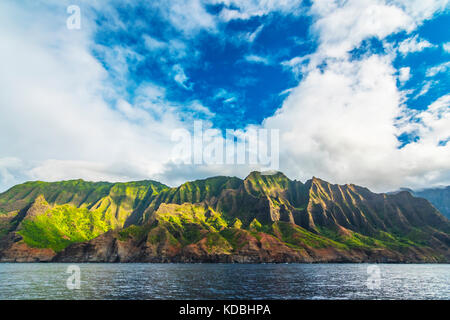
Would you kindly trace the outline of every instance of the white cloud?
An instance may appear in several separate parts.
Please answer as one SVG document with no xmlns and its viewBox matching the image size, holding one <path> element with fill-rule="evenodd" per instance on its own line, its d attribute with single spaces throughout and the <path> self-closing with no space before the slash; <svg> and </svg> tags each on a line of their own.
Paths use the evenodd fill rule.
<svg viewBox="0 0 450 320">
<path fill-rule="evenodd" d="M 132 49 L 128 47 L 124 46 L 115 46 L 110 48 L 100 45 L 91 45 L 95 48 L 102 58 L 103 62 L 109 70 L 107 72 L 109 77 L 113 79 L 114 83 L 114 91 L 119 91 L 121 92 L 110 93 L 113 95 L 120 95 L 124 94 L 126 83 L 127 85 L 129 74 L 129 66 L 137 63 L 143 59 L 143 56 L 137 53 Z M 87 55 L 91 54 L 88 52 L 83 52 L 83 54 Z M 104 72 L 106 77 L 106 70 L 101 71 Z M 95 58 L 89 57 L 93 59 Z"/>
<path fill-rule="evenodd" d="M 445 52 L 446 51 L 448 53 L 450 53 L 450 42 L 446 42 L 448 43 L 445 43 L 442 45 Z"/>
<path fill-rule="evenodd" d="M 280 129 L 281 164 L 289 169 L 288 174 L 304 179 L 309 178 L 311 174 L 337 182 L 344 182 L 350 177 L 357 183 L 363 182 L 372 186 L 377 179 L 384 182 L 385 176 L 374 175 L 374 170 L 385 170 L 379 163 L 384 163 L 387 151 L 397 148 L 396 131 L 393 120 L 401 114 L 397 107 L 400 98 L 395 85 L 395 79 L 391 76 L 394 72 L 386 59 L 375 56 L 356 63 L 342 61 L 331 63 L 325 71 L 315 70 L 310 72 L 297 88 L 293 89 L 283 106 L 272 118 L 266 119 L 265 127 Z"/>
<path fill-rule="evenodd" d="M 38 5 L 34 11 L 19 8 L 21 4 L 3 1 L 0 5 L 0 35 L 3 45 L 0 55 L 0 129 L 0 190 L 17 182 L 33 179 L 52 180 L 75 178 L 110 181 L 150 178 L 158 178 L 166 183 L 175 183 L 190 179 L 220 174 L 245 176 L 251 168 L 247 166 L 198 166 L 190 168 L 175 166 L 169 162 L 172 145 L 170 138 L 175 127 L 191 129 L 193 114 L 207 118 L 215 115 L 197 100 L 179 104 L 167 100 L 164 88 L 148 83 L 137 88 L 133 100 L 114 91 L 118 87 L 110 82 L 111 73 L 118 79 L 126 78 L 128 71 L 127 59 L 140 59 L 135 52 L 126 47 L 100 48 L 113 69 L 108 71 L 91 55 L 93 27 L 85 18 L 80 32 L 70 32 L 64 28 L 66 16 Z M 262 127 L 280 129 L 281 169 L 293 178 L 308 179 L 313 175 L 338 183 L 357 183 L 378 190 L 388 190 L 403 186 L 418 187 L 450 183 L 450 146 L 439 143 L 449 137 L 449 96 L 442 97 L 423 111 L 412 113 L 402 105 L 403 94 L 396 86 L 397 80 L 406 81 L 406 70 L 395 70 L 392 66 L 393 55 L 368 55 L 357 61 L 350 60 L 347 53 L 369 37 L 383 38 L 397 31 L 410 32 L 445 6 L 442 1 L 402 1 L 360 0 L 338 1 L 316 0 L 311 10 L 314 20 L 312 32 L 319 41 L 319 50 L 306 57 L 296 57 L 283 64 L 305 74 L 301 82 L 289 91 L 284 103 L 274 116 L 265 119 Z M 189 37 L 202 30 L 217 32 L 216 19 L 205 10 L 201 0 L 152 3 L 174 27 Z M 246 19 L 276 11 L 288 14 L 298 8 L 299 2 L 289 1 L 239 2 L 226 0 L 227 9 L 220 14 L 223 20 Z M 153 50 L 169 50 L 177 46 L 176 54 L 186 54 L 185 43 L 176 39 L 165 42 L 144 35 L 145 45 Z M 174 64 L 172 77 L 181 85 L 188 87 L 189 80 L 180 64 Z M 396 137 L 403 133 L 415 133 L 421 138 L 401 148 Z M 217 99 L 236 101 L 236 95 L 226 93 Z M 119 98 L 113 109 L 104 99 Z M 100 10 L 107 10 L 103 1 L 95 1 Z M 64 5 L 57 3 L 58 12 L 65 13 Z M 116 28 L 126 28 L 117 17 Z"/>
<path fill-rule="evenodd" d="M 167 47 L 167 43 L 159 40 L 146 34 L 143 35 L 144 42 L 147 48 L 152 51 L 154 50 L 158 50 L 163 49 Z"/>
<path fill-rule="evenodd" d="M 309 70 L 310 66 L 308 66 L 308 64 L 312 55 L 308 55 L 300 57 L 295 57 L 289 60 L 281 62 L 281 64 L 284 68 L 289 70 L 294 73 L 295 76 L 299 76 L 303 73 L 307 72 Z"/>
<path fill-rule="evenodd" d="M 247 55 L 244 57 L 245 61 L 252 63 L 254 63 L 268 65 L 272 62 L 270 60 L 268 57 L 258 56 L 260 55 L 249 54 L 251 55 Z"/>
<path fill-rule="evenodd" d="M 412 52 L 418 52 L 423 50 L 426 48 L 430 48 L 435 47 L 435 46 L 426 40 L 418 40 L 418 36 L 417 35 L 415 36 L 407 39 L 401 42 L 398 48 L 399 52 L 405 55 Z"/>
<path fill-rule="evenodd" d="M 175 38 L 168 41 L 162 41 L 148 35 L 144 33 L 143 39 L 145 46 L 150 52 L 158 54 L 161 62 L 165 62 L 169 58 L 177 60 L 186 57 L 188 49 L 185 43 L 180 40 Z M 167 53 L 161 56 L 161 52 Z M 168 55 L 168 57 L 165 56 Z"/>
<path fill-rule="evenodd" d="M 250 32 L 241 32 L 237 33 L 237 35 L 230 37 L 227 38 L 236 44 L 240 45 L 241 42 L 246 42 L 252 44 L 257 38 L 263 29 L 265 25 L 261 24 L 257 28 Z"/>
<path fill-rule="evenodd" d="M 130 120 L 137 121 L 147 121 L 151 120 L 151 118 L 149 114 L 144 110 L 138 107 L 133 106 L 128 102 L 122 99 L 119 99 L 116 105 L 117 110 L 121 112 L 124 116 Z"/>
<path fill-rule="evenodd" d="M 416 26 L 421 24 L 422 22 L 431 18 L 434 14 L 442 12 L 448 8 L 449 4 L 448 0 L 393 0 L 392 3 L 401 8 L 415 21 Z"/>
<path fill-rule="evenodd" d="M 436 140 L 448 138 L 450 126 L 445 127 L 443 119 L 438 121 L 435 113 L 422 112 L 418 117 L 427 121 L 417 124 L 421 140 L 400 150 L 397 136 L 408 129 L 397 118 L 403 116 L 403 109 L 400 103 L 401 95 L 395 84 L 395 71 L 391 66 L 391 61 L 385 57 L 373 56 L 358 62 L 342 61 L 331 63 L 323 73 L 318 70 L 311 71 L 298 87 L 294 89 L 276 115 L 265 120 L 265 128 L 280 128 L 280 162 L 288 175 L 304 180 L 309 178 L 312 174 L 337 183 L 356 183 L 370 187 L 376 190 L 384 190 L 405 185 L 413 186 L 448 182 L 446 175 L 450 169 L 450 163 L 444 160 L 450 157 L 449 147 L 437 146 Z M 433 178 L 427 177 L 431 167 L 434 172 L 442 173 Z M 440 112 L 445 114 L 447 126 L 450 111 L 441 108 Z"/>
<path fill-rule="evenodd" d="M 29 178 L 33 180 L 55 181 L 62 180 L 67 180 L 77 178 L 83 178 L 88 181 L 129 181 L 130 179 L 139 179 L 144 172 L 148 171 L 148 168 L 145 162 L 138 162 L 134 161 L 128 165 L 123 162 L 83 161 L 85 160 L 63 160 L 49 159 L 31 167 L 26 173 Z"/>
<path fill-rule="evenodd" d="M 319 0 L 314 2 L 311 11 L 317 20 L 312 28 L 320 36 L 320 45 L 319 50 L 321 54 L 316 57 L 320 60 L 326 57 L 330 57 L 337 58 L 345 56 L 349 50 L 359 45 L 364 38 L 375 37 L 381 39 L 394 32 L 402 30 L 412 31 L 414 25 L 414 21 L 412 17 L 396 6 L 388 4 L 383 1 L 362 0 L 336 1 Z"/>
<path fill-rule="evenodd" d="M 164 164 L 170 157 L 172 145 L 171 136 L 174 129 L 186 126 L 180 119 L 193 112 L 189 107 L 176 105 L 164 100 L 164 92 L 156 87 L 149 85 L 137 89 L 134 101 L 119 100 L 115 108 L 111 108 L 103 97 L 115 97 L 107 72 L 91 54 L 93 29 L 87 22 L 82 24 L 82 30 L 70 31 L 65 28 L 65 8 L 62 4 L 55 12 L 62 12 L 60 17 L 43 4 L 31 10 L 12 2 L 1 2 L 0 7 L 0 35 L 4 46 L 0 53 L 0 97 L 0 129 L 0 189 L 21 181 L 34 179 L 49 180 L 80 178 L 91 180 L 121 180 L 140 179 L 154 176 L 164 170 Z M 123 57 L 122 52 L 113 47 L 112 57 Z M 117 73 L 123 75 L 127 72 L 126 66 L 121 66 Z M 194 105 L 197 110 L 201 107 Z"/>
<path fill-rule="evenodd" d="M 404 83 L 409 80 L 411 76 L 410 72 L 410 68 L 408 67 L 404 67 L 399 69 L 399 75 L 398 77 L 400 82 L 403 83 Z"/>
<path fill-rule="evenodd" d="M 426 94 L 431 89 L 433 85 L 437 83 L 436 81 L 425 81 L 420 89 L 419 93 L 416 95 L 415 95 L 413 99 L 416 99 Z"/>
<path fill-rule="evenodd" d="M 195 116 L 198 118 L 202 118 L 202 114 L 205 117 L 209 118 L 214 116 L 216 114 L 215 113 L 210 111 L 210 109 L 202 104 L 198 101 L 194 101 L 191 103 L 186 105 L 186 109 L 191 111 L 195 112 Z M 194 121 L 194 118 L 191 120 Z"/>
<path fill-rule="evenodd" d="M 414 145 L 426 148 L 435 147 L 442 149 L 446 149 L 439 145 L 440 142 L 450 139 L 450 93 L 441 97 L 428 106 L 427 110 L 417 111 L 411 111 L 406 119 L 405 126 L 405 132 L 409 133 L 413 133 L 420 137 L 420 141 L 410 146 L 408 144 L 406 147 L 414 148 Z M 424 156 L 422 155 L 418 155 L 419 158 Z M 445 159 L 437 159 L 440 161 Z"/>
<path fill-rule="evenodd" d="M 450 62 L 447 62 L 440 64 L 430 68 L 427 70 L 426 75 L 428 77 L 432 77 L 439 73 L 444 72 L 446 72 L 450 67 Z"/>
<path fill-rule="evenodd" d="M 188 36 L 193 35 L 202 30 L 208 30 L 211 32 L 216 32 L 216 22 L 214 16 L 206 11 L 203 1 L 199 0 L 171 0 L 169 1 L 154 1 L 149 2 L 149 6 L 158 8 L 164 17 L 176 28 L 184 33 Z"/>
<path fill-rule="evenodd" d="M 189 80 L 185 73 L 183 67 L 182 69 L 181 65 L 177 64 L 178 65 L 174 65 L 172 69 L 173 71 L 174 77 L 174 81 L 178 83 L 178 84 L 186 89 L 191 89 L 190 86 L 187 85 L 188 80 Z"/>
<path fill-rule="evenodd" d="M 403 30 L 410 32 L 426 18 L 432 16 L 428 9 L 417 5 L 412 7 L 405 2 L 403 8 L 379 1 L 348 1 L 344 2 L 316 1 L 312 7 L 317 19 L 313 27 L 320 41 L 319 50 L 308 57 L 309 65 L 302 57 L 285 62 L 285 66 L 300 66 L 304 76 L 299 85 L 291 90 L 282 107 L 274 116 L 265 119 L 263 127 L 280 129 L 280 165 L 289 176 L 304 180 L 313 175 L 338 183 L 357 183 L 379 191 L 395 189 L 401 186 L 419 187 L 450 183 L 450 146 L 438 144 L 450 136 L 448 97 L 443 97 L 421 112 L 412 113 L 402 105 L 403 93 L 396 87 L 396 76 L 403 82 L 410 76 L 408 67 L 397 72 L 392 65 L 394 54 L 378 55 L 372 54 L 355 61 L 349 59 L 348 51 L 359 45 L 363 39 L 374 36 L 382 39 L 391 33 Z M 416 133 L 420 139 L 401 148 L 397 137 L 403 133 Z"/>
<path fill-rule="evenodd" d="M 238 97 L 236 94 L 228 92 L 228 91 L 222 88 L 217 91 L 213 98 L 216 100 L 220 100 L 225 104 L 230 104 L 234 103 L 238 101 Z"/>
<path fill-rule="evenodd" d="M 256 16 L 263 16 L 273 12 L 280 12 L 286 14 L 298 14 L 300 11 L 301 0 L 267 0 L 263 1 L 253 0 L 244 1 L 230 0 L 211 0 L 210 3 L 221 4 L 226 6 L 221 10 L 220 15 L 223 20 L 227 21 L 239 19 L 242 20 L 246 20 Z"/>
<path fill-rule="evenodd" d="M 256 39 L 264 27 L 264 25 L 260 25 L 256 30 L 251 33 L 247 33 L 246 37 L 247 41 L 252 42 Z"/>
</svg>

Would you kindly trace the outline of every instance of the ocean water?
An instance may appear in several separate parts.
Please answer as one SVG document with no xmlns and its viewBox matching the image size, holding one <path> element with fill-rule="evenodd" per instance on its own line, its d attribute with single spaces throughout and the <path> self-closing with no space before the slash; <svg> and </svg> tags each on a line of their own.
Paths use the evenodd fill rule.
<svg viewBox="0 0 450 320">
<path fill-rule="evenodd" d="M 252 264 L 81 264 L 76 264 L 73 270 L 79 269 L 79 274 L 68 269 L 72 264 L 53 263 L 9 264 L 0 264 L 0 299 L 450 299 L 450 264 Z M 77 286 L 76 280 L 79 275 L 79 289 L 72 289 Z"/>
</svg>

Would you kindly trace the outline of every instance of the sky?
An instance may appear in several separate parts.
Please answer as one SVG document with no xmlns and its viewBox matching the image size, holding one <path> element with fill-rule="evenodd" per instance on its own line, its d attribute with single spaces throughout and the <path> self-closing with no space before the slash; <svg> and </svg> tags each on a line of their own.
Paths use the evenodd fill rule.
<svg viewBox="0 0 450 320">
<path fill-rule="evenodd" d="M 246 1 L 224 0 L 111 1 L 95 0 L 86 1 L 66 0 L 22 1 L 2 0 L 0 7 L 0 192 L 16 184 L 31 180 L 51 181 L 81 178 L 92 181 L 123 181 L 153 179 L 174 186 L 186 181 L 218 175 L 231 175 L 243 178 L 252 170 L 259 170 L 262 166 L 255 164 L 180 163 L 174 156 L 174 132 L 193 132 L 195 122 L 202 121 L 203 127 L 215 130 L 219 142 L 225 142 L 226 130 L 235 130 L 244 134 L 253 130 L 279 131 L 279 169 L 292 179 L 305 181 L 313 176 L 338 184 L 354 183 L 378 192 L 395 190 L 401 187 L 420 188 L 450 185 L 450 3 L 445 0 L 276 0 Z M 68 21 L 74 14 L 68 7 L 74 5 L 79 8 L 80 28 L 68 28 Z"/>
</svg>

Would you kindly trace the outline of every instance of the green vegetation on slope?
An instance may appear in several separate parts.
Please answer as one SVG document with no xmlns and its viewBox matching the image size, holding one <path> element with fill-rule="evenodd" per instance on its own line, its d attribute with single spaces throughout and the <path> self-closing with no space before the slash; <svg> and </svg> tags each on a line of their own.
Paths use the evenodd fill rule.
<svg viewBox="0 0 450 320">
<path fill-rule="evenodd" d="M 198 224 L 207 230 L 217 231 L 228 226 L 227 222 L 225 221 L 220 213 L 216 212 L 211 208 L 200 205 L 185 203 L 181 205 L 171 204 L 163 204 L 156 213 L 156 217 L 159 221 L 163 221 L 169 224 L 175 225 L 179 227 L 182 227 L 187 224 Z"/>
<path fill-rule="evenodd" d="M 187 182 L 176 188 L 172 188 L 162 191 L 157 200 L 158 204 L 163 203 L 169 203 L 182 204 L 187 202 L 190 203 L 198 203 L 212 197 L 218 197 L 223 189 L 236 189 L 243 183 L 240 178 L 219 176 L 206 179 Z"/>
<path fill-rule="evenodd" d="M 396 236 L 390 232 L 380 231 L 375 235 L 371 237 L 349 230 L 345 232 L 339 232 L 335 230 L 327 228 L 319 228 L 322 235 L 332 240 L 343 244 L 349 248 L 362 248 L 366 249 L 375 248 L 387 248 L 397 250 L 401 250 L 407 247 L 414 246 L 422 246 L 424 242 L 414 241 L 405 237 Z"/>
<path fill-rule="evenodd" d="M 118 232 L 118 236 L 119 240 L 124 241 L 128 241 L 126 240 L 132 239 L 136 241 L 140 241 L 141 240 L 147 235 L 151 228 L 151 225 L 144 225 L 142 226 L 132 225 L 128 227 L 123 229 Z"/>
<path fill-rule="evenodd" d="M 160 225 L 167 229 L 178 241 L 184 245 L 194 243 L 200 240 L 209 232 L 215 232 L 227 226 L 226 222 L 222 219 L 221 215 L 210 208 L 200 205 L 185 203 L 181 205 L 173 204 L 165 204 L 161 205 L 155 215 Z"/>
<path fill-rule="evenodd" d="M 322 236 L 312 233 L 301 227 L 287 222 L 278 221 L 272 225 L 273 230 L 273 234 L 281 240 L 291 246 L 295 248 L 300 248 L 305 245 L 315 248 L 319 248 L 332 247 L 344 249 L 347 248 L 343 244 L 326 238 Z"/>
<path fill-rule="evenodd" d="M 62 205 L 49 210 L 44 214 L 37 215 L 28 219 L 24 219 L 18 232 L 29 246 L 41 248 L 50 248 L 56 251 L 60 251 L 70 244 L 76 242 L 88 241 L 109 230 L 110 226 L 106 223 L 101 212 L 97 211 L 90 211 L 85 208 L 79 208 L 69 205 Z"/>
<path fill-rule="evenodd" d="M 206 239 L 206 243 L 207 251 L 210 253 L 219 252 L 229 254 L 233 251 L 233 246 L 219 233 L 215 232 L 211 232 L 207 234 Z"/>
</svg>

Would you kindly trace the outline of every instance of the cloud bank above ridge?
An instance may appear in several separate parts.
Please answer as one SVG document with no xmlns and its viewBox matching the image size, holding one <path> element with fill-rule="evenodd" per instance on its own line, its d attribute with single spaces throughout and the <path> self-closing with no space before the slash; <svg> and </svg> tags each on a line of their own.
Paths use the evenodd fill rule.
<svg viewBox="0 0 450 320">
<path fill-rule="evenodd" d="M 307 15 L 311 18 L 310 35 L 316 42 L 316 51 L 289 59 L 292 70 L 301 74 L 297 84 L 290 88 L 282 104 L 273 115 L 266 117 L 258 127 L 280 130 L 280 169 L 290 177 L 305 180 L 314 175 L 335 183 L 355 183 L 367 186 L 376 191 L 385 191 L 403 186 L 418 187 L 450 184 L 450 148 L 447 142 L 450 136 L 450 96 L 444 94 L 419 110 L 408 108 L 405 102 L 409 93 L 399 85 L 399 70 L 393 65 L 397 56 L 430 49 L 431 45 L 413 34 L 425 21 L 448 10 L 448 1 L 377 1 L 315 1 L 311 7 L 303 7 L 299 1 L 248 2 L 245 6 L 233 1 L 193 1 L 155 3 L 146 7 L 169 21 L 173 29 L 183 34 L 182 39 L 163 41 L 147 37 L 141 40 L 154 51 L 167 50 L 155 57 L 159 64 L 168 63 L 168 69 L 178 86 L 193 91 L 187 58 L 201 62 L 198 50 L 185 44 L 204 33 L 225 38 L 223 26 L 238 21 L 250 21 L 272 15 L 271 19 L 286 15 Z M 76 178 L 117 181 L 150 178 L 174 185 L 189 179 L 202 178 L 213 175 L 246 175 L 252 166 L 175 165 L 170 161 L 173 144 L 170 137 L 175 129 L 182 128 L 192 131 L 193 121 L 200 119 L 213 128 L 219 114 L 197 99 L 188 99 L 182 104 L 171 96 L 170 89 L 149 81 L 134 82 L 131 95 L 129 79 L 134 65 L 146 57 L 124 46 L 107 47 L 96 43 L 97 26 L 94 20 L 99 11 L 109 15 L 111 28 L 126 28 L 115 8 L 115 2 L 94 1 L 90 10 L 85 6 L 81 30 L 74 32 L 65 29 L 65 9 L 69 3 L 48 1 L 42 6 L 5 1 L 0 6 L 0 32 L 6 48 L 0 52 L 1 75 L 0 140 L 0 191 L 24 180 L 56 180 Z M 357 57 L 351 53 L 369 39 L 376 39 L 383 46 L 380 52 L 368 51 Z M 391 34 L 405 32 L 410 40 L 402 45 L 394 44 L 387 39 Z M 239 101 L 239 96 L 227 92 L 229 102 Z M 399 136 L 415 136 L 403 146 Z M 220 5 L 215 13 L 207 10 L 208 5 Z M 249 51 L 242 58 L 260 56 Z M 261 68 L 268 68 L 267 63 L 259 63 Z M 245 130 L 255 124 L 247 124 L 241 129 Z M 161 59 L 177 59 L 170 63 Z"/>
</svg>

